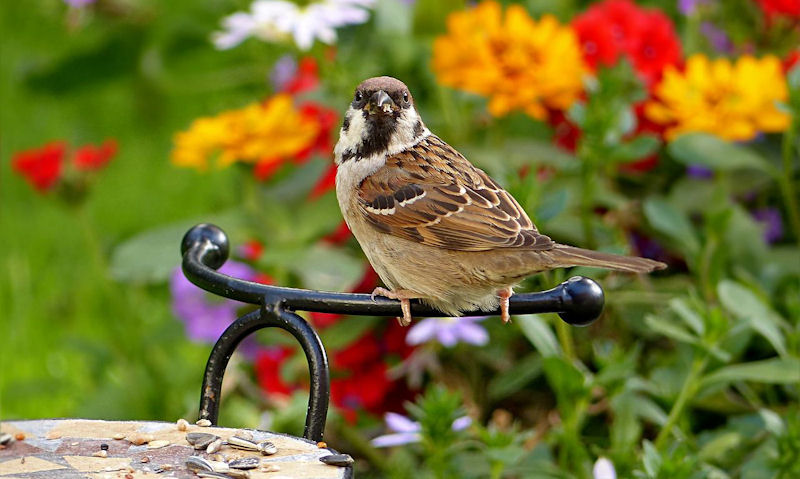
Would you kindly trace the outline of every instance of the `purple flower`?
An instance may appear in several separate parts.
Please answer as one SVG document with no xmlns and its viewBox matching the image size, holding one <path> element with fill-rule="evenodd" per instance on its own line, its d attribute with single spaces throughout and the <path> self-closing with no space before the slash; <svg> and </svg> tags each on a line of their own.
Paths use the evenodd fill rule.
<svg viewBox="0 0 800 479">
<path fill-rule="evenodd" d="M 191 340 L 199 342 L 215 342 L 221 335 L 231 322 L 237 318 L 237 310 L 242 307 L 243 303 L 218 297 L 206 292 L 188 281 L 179 267 L 173 272 L 170 281 L 170 287 L 173 313 L 184 323 L 187 335 Z M 219 270 L 220 272 L 239 279 L 253 280 L 257 273 L 245 264 L 234 261 L 227 261 Z"/>
<path fill-rule="evenodd" d="M 419 422 L 413 421 L 407 417 L 400 414 L 390 412 L 385 414 L 384 418 L 388 428 L 392 433 L 376 437 L 370 443 L 375 447 L 389 447 L 419 442 L 421 438 L 420 434 L 421 426 Z M 472 419 L 467 416 L 463 416 L 454 420 L 451 427 L 455 431 L 460 431 L 469 427 L 472 423 Z"/>
<path fill-rule="evenodd" d="M 275 63 L 270 73 L 270 80 L 273 86 L 275 92 L 284 91 L 287 85 L 294 77 L 298 67 L 297 62 L 292 56 L 287 54 L 279 58 Z"/>
<path fill-rule="evenodd" d="M 80 8 L 92 3 L 93 3 L 97 0 L 64 0 L 64 2 L 74 8 Z"/>
<path fill-rule="evenodd" d="M 481 346 L 486 344 L 489 339 L 489 335 L 483 326 L 479 324 L 486 317 L 464 317 L 460 318 L 426 318 L 416 323 L 409 331 L 406 337 L 407 344 L 416 345 L 435 340 L 444 346 L 450 348 L 461 342 Z"/>
<path fill-rule="evenodd" d="M 707 4 L 711 2 L 711 0 L 678 0 L 678 8 L 680 12 L 684 15 L 688 16 L 694 14 L 700 5 Z"/>
<path fill-rule="evenodd" d="M 700 24 L 700 31 L 706 38 L 712 47 L 717 51 L 721 53 L 733 53 L 734 49 L 734 45 L 728 36 L 726 32 L 719 28 L 711 22 L 705 21 Z"/>
<path fill-rule="evenodd" d="M 768 208 L 761 208 L 753 211 L 752 215 L 756 221 L 764 225 L 764 231 L 763 233 L 764 239 L 767 243 L 771 244 L 776 242 L 782 238 L 784 233 L 782 219 L 780 212 L 774 208 L 766 207 Z"/>
<path fill-rule="evenodd" d="M 593 479 L 616 479 L 617 475 L 613 464 L 610 460 L 604 457 L 599 457 L 595 463 L 592 471 Z"/>
<path fill-rule="evenodd" d="M 687 166 L 686 171 L 687 175 L 693 178 L 698 179 L 709 179 L 714 176 L 714 172 L 710 169 L 704 166 L 695 164 Z"/>
</svg>

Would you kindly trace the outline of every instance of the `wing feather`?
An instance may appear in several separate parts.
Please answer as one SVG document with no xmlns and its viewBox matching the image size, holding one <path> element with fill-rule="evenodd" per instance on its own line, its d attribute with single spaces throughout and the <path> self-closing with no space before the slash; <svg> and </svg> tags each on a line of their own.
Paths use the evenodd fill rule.
<svg viewBox="0 0 800 479">
<path fill-rule="evenodd" d="M 446 249 L 468 251 L 484 251 L 502 248 L 520 248 L 534 250 L 550 250 L 554 244 L 550 238 L 539 233 L 525 212 L 515 199 L 486 174 L 469 163 L 461 154 L 437 137 L 431 135 L 409 149 L 387 158 L 386 164 L 359 184 L 359 208 L 366 221 L 380 231 L 413 241 Z"/>
</svg>

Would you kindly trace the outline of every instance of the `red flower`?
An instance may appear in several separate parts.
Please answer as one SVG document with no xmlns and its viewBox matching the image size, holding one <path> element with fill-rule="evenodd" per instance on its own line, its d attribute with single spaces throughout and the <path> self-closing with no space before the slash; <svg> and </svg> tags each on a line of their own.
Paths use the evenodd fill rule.
<svg viewBox="0 0 800 479">
<path fill-rule="evenodd" d="M 337 168 L 335 164 L 331 164 L 326 171 L 314 186 L 310 194 L 310 198 L 317 198 L 323 195 L 335 187 L 335 183 Z"/>
<path fill-rule="evenodd" d="M 350 237 L 351 233 L 345 221 L 342 221 L 339 225 L 336 230 L 322 238 L 324 242 L 336 245 L 341 244 L 347 241 Z"/>
<path fill-rule="evenodd" d="M 800 3 L 796 0 L 756 0 L 769 20 L 776 16 L 781 16 L 800 17 Z"/>
<path fill-rule="evenodd" d="M 255 371 L 258 382 L 263 391 L 275 394 L 290 395 L 295 386 L 285 382 L 280 374 L 281 366 L 286 358 L 292 355 L 292 349 L 287 347 L 280 347 L 259 351 L 258 355 L 255 362 Z"/>
<path fill-rule="evenodd" d="M 89 144 L 83 146 L 74 151 L 74 164 L 76 169 L 80 171 L 94 171 L 103 168 L 117 152 L 118 146 L 116 140 L 112 139 L 107 139 L 101 146 L 96 146 Z"/>
<path fill-rule="evenodd" d="M 315 89 L 319 85 L 318 66 L 315 60 L 309 57 L 304 57 L 300 62 L 294 75 L 283 87 L 283 91 L 292 94 L 298 94 Z"/>
<path fill-rule="evenodd" d="M 621 56 L 625 56 L 648 87 L 654 85 L 660 78 L 663 70 L 667 65 L 676 64 L 681 60 L 681 45 L 673 25 L 667 16 L 660 11 L 642 9 L 629 0 L 607 0 L 593 5 L 584 13 L 575 17 L 572 23 L 582 45 L 585 60 L 593 69 L 600 65 L 611 65 L 617 62 Z"/>
<path fill-rule="evenodd" d="M 256 261 L 260 258 L 263 253 L 264 249 L 264 245 L 259 241 L 255 239 L 251 239 L 243 244 L 238 250 L 239 256 L 249 261 Z"/>
<path fill-rule="evenodd" d="M 48 191 L 58 182 L 61 177 L 66 149 L 66 143 L 62 141 L 56 141 L 47 144 L 41 148 L 37 149 L 32 149 L 20 152 L 14 155 L 12 162 L 13 169 L 23 176 L 37 191 L 44 192 Z"/>
<path fill-rule="evenodd" d="M 333 149 L 333 143 L 331 135 L 333 128 L 336 126 L 338 119 L 336 111 L 319 104 L 311 102 L 307 102 L 300 105 L 300 111 L 302 116 L 315 118 L 320 126 L 319 134 L 310 145 L 296 155 L 295 161 L 299 163 L 308 160 L 312 154 L 317 153 L 324 155 L 329 155 Z"/>
<path fill-rule="evenodd" d="M 783 62 L 783 69 L 786 74 L 793 69 L 796 65 L 800 64 L 800 49 L 795 49 L 787 55 Z"/>
</svg>

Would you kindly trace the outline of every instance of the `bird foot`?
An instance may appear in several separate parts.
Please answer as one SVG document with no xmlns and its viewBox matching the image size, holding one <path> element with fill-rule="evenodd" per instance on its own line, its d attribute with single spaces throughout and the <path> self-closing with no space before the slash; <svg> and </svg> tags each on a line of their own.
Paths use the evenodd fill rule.
<svg viewBox="0 0 800 479">
<path fill-rule="evenodd" d="M 397 319 L 399 324 L 404 327 L 409 325 L 412 321 L 410 306 L 410 300 L 419 297 L 416 294 L 408 290 L 390 290 L 380 287 L 376 287 L 371 294 L 371 298 L 374 300 L 376 296 L 380 296 L 392 299 L 400 300 L 401 308 L 403 314 L 402 318 L 398 317 Z"/>
<path fill-rule="evenodd" d="M 505 325 L 510 322 L 509 307 L 509 298 L 513 295 L 513 291 L 511 287 L 508 287 L 497 291 L 497 294 L 500 300 L 501 318 Z"/>
</svg>

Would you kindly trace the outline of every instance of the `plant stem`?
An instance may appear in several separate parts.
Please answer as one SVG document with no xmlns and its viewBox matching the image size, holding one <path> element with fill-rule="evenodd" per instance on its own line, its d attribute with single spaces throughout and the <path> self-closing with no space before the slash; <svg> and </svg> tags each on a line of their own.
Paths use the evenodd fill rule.
<svg viewBox="0 0 800 479">
<path fill-rule="evenodd" d="M 589 155 L 579 155 L 582 162 L 581 171 L 581 222 L 584 235 L 585 246 L 590 249 L 596 249 L 596 241 L 592 224 L 593 212 L 594 188 L 594 183 L 597 179 L 595 164 Z"/>
<path fill-rule="evenodd" d="M 559 318 L 556 323 L 556 332 L 565 357 L 570 361 L 574 361 L 575 355 L 571 327 Z"/>
<path fill-rule="evenodd" d="M 691 397 L 695 394 L 699 384 L 699 380 L 707 364 L 708 357 L 706 353 L 701 356 L 696 356 L 677 399 L 671 409 L 666 422 L 656 438 L 654 444 L 657 449 L 662 449 L 667 439 L 670 435 L 677 422 L 680 418 L 687 403 Z"/>
<path fill-rule="evenodd" d="M 784 195 L 790 223 L 796 240 L 800 246 L 800 209 L 797 202 L 797 193 L 794 187 L 794 180 L 793 153 L 792 153 L 795 134 L 797 129 L 800 128 L 800 121 L 794 120 L 788 131 L 784 134 L 782 146 L 783 174 L 780 180 L 781 189 Z"/>
</svg>

